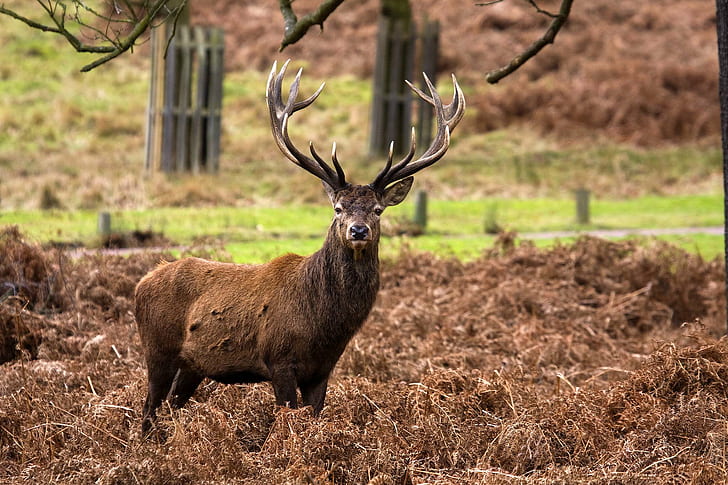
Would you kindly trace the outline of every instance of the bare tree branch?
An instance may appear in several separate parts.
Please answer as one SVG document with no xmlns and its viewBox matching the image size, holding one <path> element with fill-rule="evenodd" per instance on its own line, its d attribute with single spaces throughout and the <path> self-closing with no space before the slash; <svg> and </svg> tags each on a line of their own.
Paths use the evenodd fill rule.
<svg viewBox="0 0 728 485">
<path fill-rule="evenodd" d="M 539 38 L 520 54 L 516 55 L 508 64 L 502 67 L 486 73 L 486 81 L 492 84 L 494 84 L 515 71 L 544 48 L 545 46 L 554 42 L 556 36 L 565 23 L 569 16 L 573 0 L 562 0 L 561 6 L 558 14 L 554 14 L 541 9 L 535 2 L 535 0 L 527 0 L 539 13 L 549 16 L 553 19 L 543 36 Z"/>
<path fill-rule="evenodd" d="M 474 5 L 479 6 L 487 6 L 498 3 L 499 3 L 505 0 L 492 0 L 487 2 L 481 3 L 477 3 Z"/>
<path fill-rule="evenodd" d="M 74 12 L 69 12 L 67 2 L 59 0 L 36 0 L 49 19 L 48 24 L 35 21 L 16 12 L 0 4 L 0 13 L 22 22 L 32 28 L 57 34 L 63 36 L 77 52 L 105 54 L 82 68 L 81 72 L 87 72 L 133 48 L 138 38 L 155 26 L 151 23 L 165 8 L 170 0 L 145 0 L 138 9 L 134 8 L 128 0 L 124 0 L 125 10 L 119 7 L 118 3 L 114 0 L 111 15 L 105 15 L 90 7 L 81 0 L 70 0 Z M 90 44 L 81 40 L 83 34 L 75 34 L 66 25 L 67 20 L 95 34 L 98 44 Z M 87 12 L 93 19 L 105 21 L 106 26 L 102 28 L 82 19 L 80 11 Z M 187 2 L 183 0 L 176 9 L 165 11 L 166 16 L 175 15 Z M 123 24 L 124 28 L 117 29 L 115 27 Z M 118 16 L 123 12 L 127 17 Z M 132 30 L 127 29 L 131 24 Z"/>
<path fill-rule="evenodd" d="M 3 6 L 5 5 L 0 5 L 0 13 L 11 17 L 22 22 L 31 27 L 45 32 L 50 32 L 60 34 L 60 31 L 56 28 L 52 27 L 39 23 L 20 15 L 13 11 Z"/>
<path fill-rule="evenodd" d="M 110 52 L 106 55 L 85 66 L 80 71 L 87 72 L 102 64 L 111 60 L 125 52 L 133 47 L 137 38 L 150 28 L 152 21 L 166 4 L 167 0 L 159 0 L 152 7 L 136 24 L 133 30 L 122 40 L 116 45 L 116 49 Z"/>
<path fill-rule="evenodd" d="M 293 10 L 292 6 L 293 0 L 279 0 L 280 9 L 284 20 L 284 35 L 282 40 L 280 49 L 281 51 L 289 45 L 293 44 L 302 38 L 311 26 L 318 25 L 323 29 L 323 23 L 328 17 L 344 0 L 323 0 L 314 11 L 299 20 Z"/>
<path fill-rule="evenodd" d="M 531 4 L 535 9 L 538 13 L 543 14 L 552 18 L 556 18 L 558 16 L 557 15 L 540 8 L 536 3 L 535 0 L 527 0 L 529 4 Z"/>
</svg>

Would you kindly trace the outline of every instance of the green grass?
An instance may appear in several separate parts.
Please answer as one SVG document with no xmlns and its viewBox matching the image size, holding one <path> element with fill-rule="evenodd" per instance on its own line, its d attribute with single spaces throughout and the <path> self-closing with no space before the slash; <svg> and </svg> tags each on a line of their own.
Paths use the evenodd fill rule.
<svg viewBox="0 0 728 485">
<path fill-rule="evenodd" d="M 660 239 L 668 242 L 682 248 L 687 251 L 700 255 L 704 260 L 711 260 L 715 258 L 723 259 L 725 255 L 725 245 L 723 236 L 700 234 L 684 236 L 675 235 L 673 236 L 662 236 Z"/>
<path fill-rule="evenodd" d="M 431 201 L 428 205 L 430 222 L 427 230 L 437 233 L 474 233 L 483 232 L 486 217 L 495 219 L 496 223 L 504 229 L 521 233 L 560 230 L 611 229 L 716 226 L 723 224 L 723 203 L 721 195 L 697 195 L 668 197 L 647 196 L 624 200 L 591 200 L 591 224 L 584 226 L 576 225 L 575 204 L 572 199 L 513 199 L 491 198 L 474 201 Z M 413 213 L 413 203 L 411 198 L 400 206 L 390 209 L 389 215 L 404 216 Z"/>
<path fill-rule="evenodd" d="M 591 223 L 587 225 L 576 225 L 574 201 L 566 199 L 487 199 L 475 201 L 428 201 L 428 234 L 438 236 L 483 235 L 486 217 L 494 217 L 503 229 L 525 233 L 545 231 L 608 229 L 666 228 L 717 226 L 723 225 L 722 197 L 717 195 L 658 197 L 651 196 L 619 201 L 607 200 L 592 201 Z M 332 217 L 329 206 L 302 204 L 276 207 L 258 207 L 160 208 L 144 210 L 111 211 L 113 231 L 122 232 L 137 230 L 155 230 L 184 245 L 202 235 L 213 236 L 231 242 L 291 237 L 300 238 L 316 238 L 324 233 Z M 87 242 L 95 236 L 97 211 L 32 210 L 0 211 L 0 225 L 18 224 L 29 237 L 40 240 L 60 239 Z M 389 208 L 385 215 L 385 223 L 409 219 L 414 211 L 412 196 L 401 205 Z"/>
<path fill-rule="evenodd" d="M 199 237 L 210 236 L 226 241 L 252 241 L 285 237 L 308 238 L 324 234 L 329 222 L 329 210 L 323 207 L 311 206 L 263 208 L 248 207 L 244 208 L 217 207 L 213 208 L 163 208 L 140 211 L 111 211 L 112 227 L 113 232 L 127 232 L 135 230 L 150 230 L 161 233 L 180 244 L 189 244 Z M 86 244 L 92 243 L 96 237 L 98 213 L 93 211 L 61 211 L 19 210 L 0 213 L 0 225 L 19 225 L 26 236 L 39 241 L 76 241 Z"/>
<path fill-rule="evenodd" d="M 429 201 L 427 235 L 415 238 L 385 238 L 382 245 L 383 256 L 396 255 L 402 245 L 439 254 L 467 259 L 475 258 L 493 244 L 493 236 L 484 232 L 486 218 L 495 218 L 502 228 L 524 234 L 542 231 L 585 231 L 598 229 L 672 228 L 723 225 L 722 196 L 701 196 L 643 197 L 627 200 L 597 200 L 592 202 L 592 224 L 579 226 L 574 223 L 574 201 L 561 199 L 487 199 L 476 201 Z M 310 253 L 319 248 L 331 218 L 329 206 L 303 204 L 281 207 L 259 207 L 161 208 L 145 210 L 112 211 L 112 231 L 150 230 L 162 233 L 177 244 L 190 245 L 200 238 L 210 236 L 222 242 L 236 261 L 260 262 L 285 252 Z M 78 241 L 89 246 L 97 242 L 97 211 L 62 211 L 18 210 L 0 212 L 0 225 L 18 225 L 26 236 L 37 241 Z M 703 235 L 663 237 L 710 259 L 722 251 L 722 237 Z M 396 225 L 399 220 L 410 220 L 414 202 L 410 199 L 401 205 L 388 209 L 383 221 Z M 537 245 L 553 245 L 554 239 L 537 238 Z"/>
</svg>

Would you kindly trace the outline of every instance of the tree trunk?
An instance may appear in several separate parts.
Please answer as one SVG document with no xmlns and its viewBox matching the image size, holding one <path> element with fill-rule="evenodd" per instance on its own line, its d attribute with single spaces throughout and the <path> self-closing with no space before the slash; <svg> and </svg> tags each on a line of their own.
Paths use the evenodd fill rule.
<svg viewBox="0 0 728 485">
<path fill-rule="evenodd" d="M 724 194 L 724 214 L 727 221 L 728 219 L 728 0 L 716 0 L 717 33 L 718 43 L 719 71 L 719 89 L 723 158 Z M 728 246 L 724 246 L 724 256 L 727 270 L 726 273 L 726 300 L 728 303 Z M 724 244 L 728 243 L 728 231 L 724 222 Z M 728 310 L 727 315 L 726 329 L 728 334 Z"/>
<path fill-rule="evenodd" d="M 411 8 L 409 0 L 381 0 L 381 16 L 388 17 L 397 20 L 409 22 L 411 19 Z"/>
</svg>

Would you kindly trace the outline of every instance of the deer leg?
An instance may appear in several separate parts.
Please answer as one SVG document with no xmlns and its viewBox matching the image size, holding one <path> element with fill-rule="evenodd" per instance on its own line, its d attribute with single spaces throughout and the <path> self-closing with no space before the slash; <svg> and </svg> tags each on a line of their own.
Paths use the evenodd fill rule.
<svg viewBox="0 0 728 485">
<path fill-rule="evenodd" d="M 175 366 L 168 361 L 155 361 L 150 359 L 148 362 L 148 394 L 143 408 L 142 429 L 142 435 L 147 436 L 151 430 L 153 422 L 156 417 L 156 410 L 160 405 L 169 392 L 177 370 Z"/>
<path fill-rule="evenodd" d="M 276 404 L 280 406 L 287 406 L 294 409 L 297 408 L 296 378 L 292 367 L 288 366 L 282 366 L 273 368 L 271 381 L 276 399 Z"/>
<path fill-rule="evenodd" d="M 173 408 L 180 408 L 184 406 L 194 393 L 200 383 L 204 379 L 199 374 L 189 369 L 180 368 L 176 377 L 174 388 L 170 390 L 171 396 L 170 402 Z"/>
<path fill-rule="evenodd" d="M 328 377 L 321 380 L 301 386 L 303 401 L 303 406 L 312 406 L 313 410 L 314 416 L 318 416 L 323 408 L 326 393 L 327 389 Z"/>
</svg>

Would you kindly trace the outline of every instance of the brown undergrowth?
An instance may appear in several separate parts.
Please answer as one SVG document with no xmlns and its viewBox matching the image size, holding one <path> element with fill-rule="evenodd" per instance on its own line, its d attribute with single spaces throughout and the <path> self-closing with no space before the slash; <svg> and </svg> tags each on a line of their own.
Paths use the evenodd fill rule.
<svg viewBox="0 0 728 485">
<path fill-rule="evenodd" d="M 140 411 L 145 392 L 145 373 L 132 314 L 134 283 L 164 255 L 147 253 L 128 256 L 88 255 L 71 260 L 59 250 L 38 248 L 12 229 L 3 232 L 0 275 L 3 288 L 45 288 L 41 291 L 4 293 L 0 305 L 1 337 L 13 342 L 14 354 L 0 368 L 0 483 L 363 483 L 390 484 L 441 483 L 717 483 L 728 474 L 728 342 L 724 337 L 723 264 L 709 262 L 662 243 L 611 242 L 590 238 L 544 251 L 525 243 L 516 247 L 507 239 L 471 264 L 405 252 L 396 260 L 383 263 L 382 292 L 372 315 L 339 362 L 321 418 L 313 418 L 309 410 L 276 409 L 269 384 L 233 386 L 205 382 L 182 411 L 162 410 L 156 439 L 145 441 L 139 437 Z M 22 344 L 32 334 L 32 352 Z"/>
</svg>

